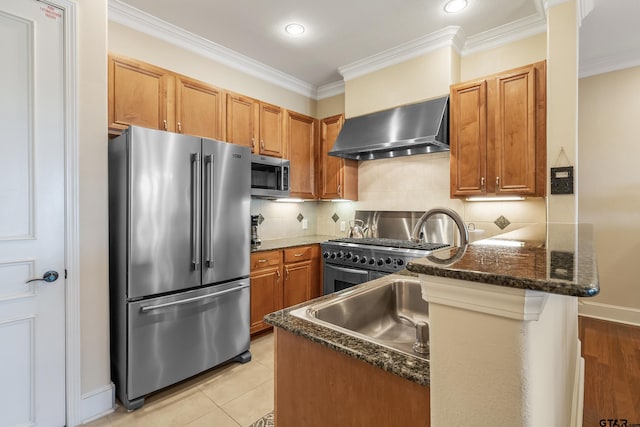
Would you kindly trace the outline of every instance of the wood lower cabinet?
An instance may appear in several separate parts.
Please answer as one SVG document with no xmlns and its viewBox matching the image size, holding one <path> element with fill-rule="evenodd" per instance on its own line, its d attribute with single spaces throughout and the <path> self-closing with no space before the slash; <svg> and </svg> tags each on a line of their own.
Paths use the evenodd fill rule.
<svg viewBox="0 0 640 427">
<path fill-rule="evenodd" d="M 127 58 L 110 55 L 108 75 L 109 105 L 109 134 L 118 134 L 123 130 L 132 125 L 175 132 L 220 140 L 224 138 L 222 92 L 219 88 L 191 78 L 177 74 L 149 64 Z"/>
<path fill-rule="evenodd" d="M 250 147 L 254 154 L 261 154 L 276 157 L 283 157 L 283 111 L 281 107 L 262 102 L 243 95 L 232 93 L 226 93 L 226 141 L 233 143 Z"/>
<path fill-rule="evenodd" d="M 345 159 L 328 155 L 328 153 L 333 146 L 344 122 L 344 115 L 337 115 L 320 120 L 321 132 L 320 163 L 320 187 L 319 194 L 321 199 L 337 199 L 358 200 L 358 171 L 357 173 L 358 161 Z"/>
<path fill-rule="evenodd" d="M 451 197 L 462 197 L 478 195 L 505 195 L 544 196 L 546 192 L 546 62 L 544 61 L 473 81 L 451 86 L 450 128 L 451 150 Z"/>
<path fill-rule="evenodd" d="M 271 328 L 261 320 L 266 314 L 303 302 L 320 295 L 321 283 L 321 276 L 320 245 L 308 245 L 278 250 L 255 252 L 251 254 L 251 301 L 250 332 L 253 334 Z"/>
<path fill-rule="evenodd" d="M 313 199 L 317 199 L 316 161 L 317 151 L 317 141 L 318 120 L 308 116 L 291 111 L 286 111 L 285 139 L 285 158 L 289 159 L 290 163 L 290 182 L 291 192 L 290 196 L 294 198 Z"/>
<path fill-rule="evenodd" d="M 282 272 L 282 250 L 275 250 L 273 251 L 257 252 L 251 254 L 251 264 L 250 285 L 251 289 L 250 330 L 251 334 L 270 328 L 270 326 L 264 323 L 263 318 L 265 315 L 278 310 L 281 306 Z"/>
</svg>

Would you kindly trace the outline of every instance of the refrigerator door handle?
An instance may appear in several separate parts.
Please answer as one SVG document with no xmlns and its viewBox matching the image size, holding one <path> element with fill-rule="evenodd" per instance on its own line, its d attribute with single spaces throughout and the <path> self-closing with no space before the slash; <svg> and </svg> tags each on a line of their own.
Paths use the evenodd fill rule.
<svg viewBox="0 0 640 427">
<path fill-rule="evenodd" d="M 191 215 L 192 225 L 191 229 L 192 255 L 192 268 L 196 271 L 200 269 L 200 246 L 199 242 L 200 228 L 200 205 L 199 200 L 201 191 L 200 158 L 200 153 L 191 153 L 191 176 L 192 182 L 191 187 L 192 191 L 191 196 Z"/>
<path fill-rule="evenodd" d="M 204 235 L 206 252 L 205 257 L 205 266 L 208 268 L 213 268 L 214 263 L 213 234 L 214 230 L 213 217 L 213 212 L 214 208 L 213 204 L 214 198 L 214 155 L 205 155 L 205 165 L 207 184 L 207 188 L 205 194 L 206 218 L 205 216 L 206 226 Z"/>
<path fill-rule="evenodd" d="M 242 284 L 242 285 L 229 289 L 218 292 L 185 299 L 166 303 L 141 307 L 140 310 L 143 313 L 162 308 L 179 305 L 186 304 L 204 299 L 218 297 L 230 293 L 239 291 L 249 286 L 249 284 Z"/>
</svg>

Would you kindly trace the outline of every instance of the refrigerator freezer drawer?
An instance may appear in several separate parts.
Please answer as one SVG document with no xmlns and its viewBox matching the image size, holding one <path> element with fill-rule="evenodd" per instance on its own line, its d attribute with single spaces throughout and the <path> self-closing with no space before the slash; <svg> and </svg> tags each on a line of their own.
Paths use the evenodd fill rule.
<svg viewBox="0 0 640 427">
<path fill-rule="evenodd" d="M 249 312 L 250 296 L 249 279 L 237 281 L 174 295 L 134 302 L 128 304 L 127 396 L 128 400 L 132 400 L 187 378 L 231 359 L 249 349 Z"/>
</svg>

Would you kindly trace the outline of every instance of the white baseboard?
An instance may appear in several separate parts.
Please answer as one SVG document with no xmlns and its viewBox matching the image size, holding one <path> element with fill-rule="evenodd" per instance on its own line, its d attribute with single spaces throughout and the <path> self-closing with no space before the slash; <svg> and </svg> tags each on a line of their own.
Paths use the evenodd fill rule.
<svg viewBox="0 0 640 427">
<path fill-rule="evenodd" d="M 636 326 L 640 326 L 640 309 L 612 305 L 582 300 L 579 302 L 579 315 L 589 317 Z"/>
<path fill-rule="evenodd" d="M 85 394 L 81 395 L 80 413 L 81 411 L 81 422 L 84 424 L 105 416 L 113 412 L 115 405 L 115 387 L 113 383 L 110 384 Z"/>
</svg>

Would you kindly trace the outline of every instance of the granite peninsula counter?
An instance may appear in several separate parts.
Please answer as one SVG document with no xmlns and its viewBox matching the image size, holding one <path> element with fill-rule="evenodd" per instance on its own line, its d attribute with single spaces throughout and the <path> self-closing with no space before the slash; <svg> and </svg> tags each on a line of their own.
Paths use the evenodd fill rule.
<svg viewBox="0 0 640 427">
<path fill-rule="evenodd" d="M 432 425 L 464 425 L 464 419 L 483 420 L 485 425 L 576 425 L 584 375 L 577 334 L 577 298 L 598 295 L 599 286 L 592 226 L 580 224 L 542 224 L 527 227 L 474 242 L 464 248 L 448 248 L 433 252 L 431 256 L 412 261 L 403 274 L 419 278 L 424 299 L 428 300 L 431 334 L 429 360 L 420 359 L 290 315 L 294 309 L 340 297 L 339 293 L 323 297 L 267 315 L 264 321 L 276 327 L 276 376 L 276 390 L 280 381 L 285 389 L 295 383 L 287 368 L 277 368 L 296 359 L 285 358 L 281 364 L 278 353 L 287 351 L 295 356 L 297 346 L 313 346 L 314 351 L 332 357 L 334 353 L 345 363 L 365 362 L 368 366 L 411 385 L 414 394 L 422 399 Z M 294 415 L 286 407 L 286 394 L 277 393 L 282 420 Z M 334 386 L 335 377 L 328 373 L 324 376 L 316 376 L 316 381 Z M 305 410 L 317 413 L 323 406 L 316 403 L 316 407 Z M 299 409 L 294 416 L 303 416 L 305 409 Z M 296 389 L 296 393 L 305 394 L 304 387 Z M 375 392 L 366 399 L 375 399 Z M 457 402 L 467 402 L 463 408 Z"/>
<path fill-rule="evenodd" d="M 430 275 L 520 289 L 524 289 L 577 297 L 591 297 L 599 294 L 599 286 L 592 226 L 587 224 L 549 224 L 531 226 L 475 242 L 463 248 L 452 248 L 440 250 L 428 257 L 414 260 L 407 265 L 407 270 L 420 274 Z"/>
</svg>

